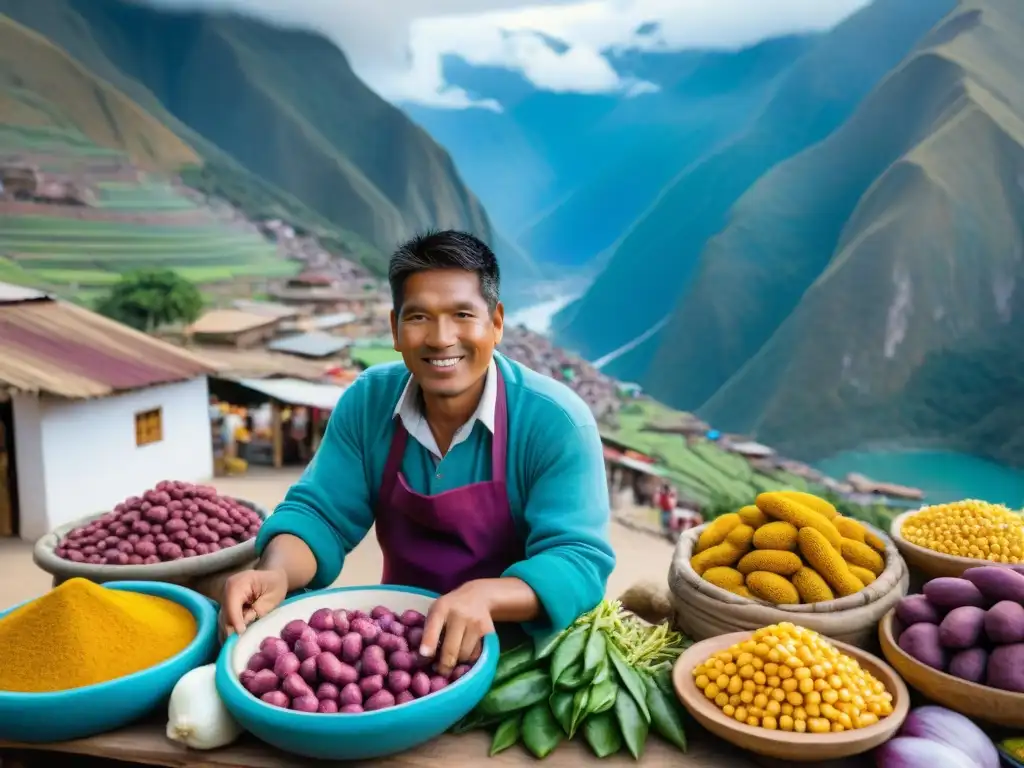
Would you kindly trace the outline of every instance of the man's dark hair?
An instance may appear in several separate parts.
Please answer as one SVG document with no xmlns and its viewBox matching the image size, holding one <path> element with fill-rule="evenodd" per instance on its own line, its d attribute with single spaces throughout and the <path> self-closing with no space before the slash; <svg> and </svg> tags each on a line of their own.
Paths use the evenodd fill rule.
<svg viewBox="0 0 1024 768">
<path fill-rule="evenodd" d="M 457 269 L 475 273 L 479 280 L 481 293 L 489 309 L 493 312 L 499 300 L 500 272 L 496 257 L 488 245 L 478 238 L 468 233 L 452 230 L 430 232 L 417 236 L 400 246 L 391 257 L 388 274 L 395 312 L 400 310 L 404 296 L 404 284 L 409 276 L 423 271 L 443 269 Z"/>
</svg>

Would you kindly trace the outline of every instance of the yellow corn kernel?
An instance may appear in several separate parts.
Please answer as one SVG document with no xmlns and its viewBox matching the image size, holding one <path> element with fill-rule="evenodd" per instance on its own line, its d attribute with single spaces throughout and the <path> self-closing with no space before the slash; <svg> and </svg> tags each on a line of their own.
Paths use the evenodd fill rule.
<svg viewBox="0 0 1024 768">
<path fill-rule="evenodd" d="M 790 715 L 784 714 L 778 718 L 779 729 L 785 731 L 792 731 L 794 727 L 794 720 Z"/>
<path fill-rule="evenodd" d="M 775 717 L 770 715 L 765 715 L 762 719 L 761 723 L 761 727 L 765 728 L 769 730 L 776 730 L 778 726 L 777 725 L 777 721 Z"/>
</svg>

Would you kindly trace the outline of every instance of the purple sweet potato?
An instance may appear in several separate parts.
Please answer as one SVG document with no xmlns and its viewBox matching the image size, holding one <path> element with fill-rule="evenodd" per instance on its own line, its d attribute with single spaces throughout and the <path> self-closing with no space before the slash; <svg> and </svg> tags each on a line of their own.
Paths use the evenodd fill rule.
<svg viewBox="0 0 1024 768">
<path fill-rule="evenodd" d="M 970 568 L 963 573 L 963 578 L 974 584 L 989 602 L 1010 601 L 1018 603 L 1024 603 L 1024 575 L 1014 571 L 1009 568 L 997 565 Z"/>
<path fill-rule="evenodd" d="M 949 649 L 965 649 L 974 647 L 982 636 L 986 611 L 976 606 L 961 606 L 949 612 L 939 626 L 939 640 L 942 646 Z"/>
<path fill-rule="evenodd" d="M 944 671 L 948 663 L 948 654 L 940 643 L 938 626 L 933 624 L 919 623 L 905 629 L 899 638 L 898 643 L 899 647 L 916 660 L 931 667 Z"/>
<path fill-rule="evenodd" d="M 1011 644 L 1024 642 L 1024 607 L 1020 603 L 1004 600 L 997 603 L 986 612 L 984 622 L 984 627 L 986 635 L 991 642 L 997 644 Z"/>
<path fill-rule="evenodd" d="M 988 654 L 984 648 L 970 648 L 958 652 L 950 659 L 948 672 L 954 676 L 972 682 L 981 683 L 985 677 Z"/>
<path fill-rule="evenodd" d="M 932 605 L 939 609 L 949 610 L 957 607 L 968 606 L 984 607 L 987 602 L 978 587 L 966 579 L 954 577 L 938 577 L 926 583 L 922 589 Z"/>
<path fill-rule="evenodd" d="M 359 685 L 355 683 L 350 683 L 342 688 L 339 694 L 338 700 L 342 706 L 351 705 L 357 705 L 361 706 L 364 698 Z"/>
<path fill-rule="evenodd" d="M 384 688 L 384 678 L 380 675 L 373 675 L 364 677 L 359 681 L 359 688 L 363 695 L 364 699 L 367 699 Z"/>
<path fill-rule="evenodd" d="M 986 684 L 992 687 L 1009 691 L 1024 693 L 1024 642 L 1015 644 L 999 646 L 993 650 L 989 656 L 986 679 Z"/>
<path fill-rule="evenodd" d="M 410 686 L 411 692 L 418 698 L 428 695 L 430 692 L 430 678 L 424 671 L 417 671 L 412 676 Z"/>
<path fill-rule="evenodd" d="M 365 711 L 374 711 L 395 706 L 395 698 L 388 690 L 381 690 L 368 698 L 364 704 Z"/>
<path fill-rule="evenodd" d="M 907 595 L 897 604 L 896 615 L 905 628 L 918 623 L 940 624 L 941 615 L 924 594 Z"/>
</svg>

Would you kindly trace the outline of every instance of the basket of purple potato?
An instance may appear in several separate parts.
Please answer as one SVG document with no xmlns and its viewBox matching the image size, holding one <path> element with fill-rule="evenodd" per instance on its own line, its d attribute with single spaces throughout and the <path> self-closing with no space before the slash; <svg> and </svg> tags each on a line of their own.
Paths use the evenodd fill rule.
<svg viewBox="0 0 1024 768">
<path fill-rule="evenodd" d="M 1008 727 L 1024 727 L 1024 573 L 1003 565 L 987 565 L 968 569 L 959 577 L 939 577 L 925 583 L 922 594 L 906 596 L 883 620 L 880 626 L 880 639 L 884 655 L 908 683 L 929 698 L 963 714 Z"/>
<path fill-rule="evenodd" d="M 482 654 L 473 665 L 460 665 L 449 675 L 440 675 L 432 663 L 417 654 L 425 617 L 436 595 L 409 587 L 377 586 L 331 589 L 294 597 L 250 626 L 242 636 L 228 638 L 218 659 L 217 686 L 225 705 L 240 724 L 261 739 L 286 751 L 320 759 L 365 759 L 397 753 L 439 736 L 467 713 L 486 695 L 494 676 L 499 651 L 496 635 L 486 637 Z"/>
</svg>

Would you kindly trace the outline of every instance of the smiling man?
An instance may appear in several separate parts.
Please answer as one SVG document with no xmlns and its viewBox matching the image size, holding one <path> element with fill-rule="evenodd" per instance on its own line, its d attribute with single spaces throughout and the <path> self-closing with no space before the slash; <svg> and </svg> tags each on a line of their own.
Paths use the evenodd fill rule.
<svg viewBox="0 0 1024 768">
<path fill-rule="evenodd" d="M 601 600 L 615 559 L 608 540 L 609 504 L 600 436 L 590 409 L 570 389 L 494 352 L 503 332 L 504 310 L 499 300 L 499 268 L 489 247 L 472 235 L 449 231 L 424 235 L 401 246 L 391 258 L 389 276 L 394 306 L 391 318 L 394 345 L 405 362 L 376 366 L 363 373 L 340 400 L 315 458 L 260 531 L 256 546 L 262 558 L 256 570 L 237 574 L 227 582 L 223 603 L 225 628 L 239 632 L 295 589 L 328 587 L 340 574 L 345 558 L 374 525 L 384 557 L 383 583 L 415 586 L 443 594 L 429 614 L 420 651 L 446 671 L 478 654 L 482 637 L 502 624 L 514 624 L 539 637 L 561 629 Z"/>
</svg>

